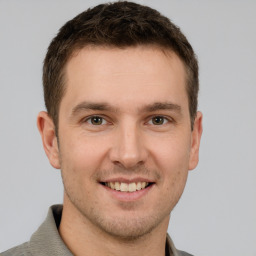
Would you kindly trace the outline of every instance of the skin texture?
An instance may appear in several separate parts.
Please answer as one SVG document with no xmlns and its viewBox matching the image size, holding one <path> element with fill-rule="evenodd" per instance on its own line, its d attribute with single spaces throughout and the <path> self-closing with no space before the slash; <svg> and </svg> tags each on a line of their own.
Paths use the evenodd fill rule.
<svg viewBox="0 0 256 256">
<path fill-rule="evenodd" d="M 45 151 L 52 166 L 61 169 L 65 191 L 63 215 L 60 226 L 60 234 L 72 252 L 77 255 L 164 255 L 166 234 L 170 213 L 175 206 L 183 192 L 189 170 L 194 169 L 198 162 L 198 152 L 202 129 L 202 115 L 198 111 L 193 131 L 191 131 L 187 94 L 185 88 L 185 70 L 182 62 L 174 53 L 147 46 L 140 46 L 127 49 L 87 47 L 76 53 L 68 62 L 66 68 L 66 92 L 60 104 L 59 119 L 59 144 L 55 135 L 53 122 L 46 112 L 41 112 L 38 117 L 38 127 L 41 134 Z M 99 183 L 113 180 L 138 181 L 150 181 L 153 185 L 139 196 L 123 198 Z M 98 116 L 97 124 L 93 123 L 92 116 Z M 156 122 L 155 116 L 160 117 L 161 122 Z"/>
</svg>

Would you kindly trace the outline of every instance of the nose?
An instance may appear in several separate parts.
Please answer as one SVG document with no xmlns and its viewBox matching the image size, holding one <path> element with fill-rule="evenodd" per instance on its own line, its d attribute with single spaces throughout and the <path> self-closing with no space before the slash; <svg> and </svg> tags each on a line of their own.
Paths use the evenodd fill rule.
<svg viewBox="0 0 256 256">
<path fill-rule="evenodd" d="M 139 128 L 134 124 L 130 125 L 124 124 L 118 128 L 116 133 L 114 139 L 110 152 L 110 160 L 116 165 L 120 165 L 126 169 L 130 169 L 138 166 L 144 164 L 147 158 L 147 150 L 144 144 L 142 135 Z"/>
</svg>

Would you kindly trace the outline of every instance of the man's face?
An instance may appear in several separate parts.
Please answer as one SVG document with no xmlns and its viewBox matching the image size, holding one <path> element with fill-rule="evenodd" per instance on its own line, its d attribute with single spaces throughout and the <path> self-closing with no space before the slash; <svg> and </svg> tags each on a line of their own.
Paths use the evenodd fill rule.
<svg viewBox="0 0 256 256">
<path fill-rule="evenodd" d="M 123 49 L 111 48 L 86 48 L 78 52 L 68 63 L 66 69 L 66 92 L 61 102 L 59 114 L 59 157 L 56 161 L 60 163 L 65 191 L 65 200 L 71 208 L 82 216 L 84 222 L 88 222 L 96 228 L 118 237 L 129 238 L 141 236 L 162 225 L 167 227 L 170 213 L 179 199 L 183 191 L 189 169 L 193 169 L 197 163 L 201 118 L 197 118 L 193 132 L 191 131 L 188 100 L 185 88 L 185 70 L 183 64 L 177 56 L 171 52 L 165 53 L 157 48 L 141 46 Z"/>
</svg>

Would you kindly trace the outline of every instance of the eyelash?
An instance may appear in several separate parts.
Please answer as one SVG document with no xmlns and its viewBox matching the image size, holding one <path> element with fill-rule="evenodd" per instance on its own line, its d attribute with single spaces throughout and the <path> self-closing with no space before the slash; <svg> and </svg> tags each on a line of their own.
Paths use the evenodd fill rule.
<svg viewBox="0 0 256 256">
<path fill-rule="evenodd" d="M 94 115 L 89 117 L 88 117 L 82 122 L 86 122 L 90 124 L 90 125 L 97 126 L 106 125 L 108 122 L 105 120 L 107 119 L 99 115 Z M 95 118 L 99 118 L 105 123 L 97 125 L 92 124 L 92 119 Z"/>
<path fill-rule="evenodd" d="M 150 125 L 159 126 L 165 125 L 166 124 L 170 122 L 171 122 L 170 118 L 165 117 L 165 116 L 160 115 L 156 115 L 151 117 L 150 116 L 150 121 L 148 122 L 147 123 L 151 122 L 150 123 Z M 154 124 L 153 121 L 154 118 L 159 118 L 163 120 L 163 123 L 161 124 Z"/>
<path fill-rule="evenodd" d="M 174 122 L 174 120 L 170 118 L 168 118 L 162 115 L 154 115 L 153 117 L 152 115 L 146 123 L 154 126 L 161 126 L 171 122 Z M 83 120 L 83 122 L 89 123 L 90 125 L 94 126 L 98 126 L 107 125 L 105 124 L 109 123 L 103 116 L 97 115 L 92 115 L 94 116 L 90 116 Z M 92 123 L 92 119 L 95 118 L 97 118 L 101 119 L 103 123 L 97 125 Z M 153 121 L 154 118 L 158 118 L 163 119 L 163 123 L 161 124 L 154 124 Z"/>
</svg>

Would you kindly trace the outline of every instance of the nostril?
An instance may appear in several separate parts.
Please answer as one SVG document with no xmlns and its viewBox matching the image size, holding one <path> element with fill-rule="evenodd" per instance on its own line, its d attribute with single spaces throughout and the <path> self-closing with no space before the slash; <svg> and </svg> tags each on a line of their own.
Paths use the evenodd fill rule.
<svg viewBox="0 0 256 256">
<path fill-rule="evenodd" d="M 145 169 L 144 164 L 145 166 L 145 162 L 144 161 L 134 162 L 130 162 L 116 161 L 111 162 L 117 167 L 121 169 L 122 170 L 130 172 L 133 171 L 133 172 L 137 172 L 138 170 Z"/>
</svg>

